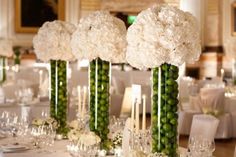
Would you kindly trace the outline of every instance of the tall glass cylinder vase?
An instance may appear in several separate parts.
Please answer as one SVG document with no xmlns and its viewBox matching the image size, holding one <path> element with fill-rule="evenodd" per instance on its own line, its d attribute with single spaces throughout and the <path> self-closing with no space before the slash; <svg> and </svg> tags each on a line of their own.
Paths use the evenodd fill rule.
<svg viewBox="0 0 236 157">
<path fill-rule="evenodd" d="M 51 60 L 50 63 L 50 78 L 51 82 L 50 101 L 50 116 L 56 120 L 58 124 L 57 133 L 57 134 L 66 135 L 67 131 L 66 127 L 67 115 L 67 63 L 66 61 L 56 60 Z"/>
<path fill-rule="evenodd" d="M 109 128 L 108 130 L 109 120 L 109 115 L 110 95 L 109 91 L 110 87 L 111 67 L 111 66 L 110 62 L 104 61 L 99 58 L 96 59 L 90 62 L 89 73 L 89 88 L 90 92 L 89 96 L 90 112 L 90 120 L 89 122 L 90 130 L 95 132 L 101 139 L 101 148 L 104 149 L 108 149 L 107 147 Z"/>
<path fill-rule="evenodd" d="M 233 84 L 236 85 L 236 61 L 234 58 L 232 61 L 233 65 L 232 63 L 232 74 Z"/>
<path fill-rule="evenodd" d="M 4 83 L 6 79 L 6 58 L 2 56 L 0 56 L 0 85 Z"/>
<path fill-rule="evenodd" d="M 178 84 L 176 80 L 178 79 L 178 67 L 168 64 L 162 64 L 161 66 L 156 68 L 152 69 L 152 151 L 165 154 L 169 157 L 177 157 L 178 142 L 177 141 L 177 125 L 178 117 L 177 113 L 178 107 Z"/>
</svg>

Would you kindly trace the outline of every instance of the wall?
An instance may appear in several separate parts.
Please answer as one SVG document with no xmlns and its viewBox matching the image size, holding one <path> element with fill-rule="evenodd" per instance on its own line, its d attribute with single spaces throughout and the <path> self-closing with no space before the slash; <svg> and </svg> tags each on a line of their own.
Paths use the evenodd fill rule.
<svg viewBox="0 0 236 157">
<path fill-rule="evenodd" d="M 13 40 L 14 45 L 29 46 L 33 45 L 32 44 L 32 39 L 34 35 L 35 34 L 15 33 L 14 28 L 14 0 L 0 0 L 0 38 L 8 38 Z M 78 22 L 79 18 L 80 4 L 80 0 L 65 0 L 66 2 L 65 11 L 66 9 L 65 15 L 66 21 L 76 24 Z"/>
<path fill-rule="evenodd" d="M 236 37 L 233 37 L 231 34 L 231 8 L 232 10 L 231 5 L 235 0 L 223 0 L 223 46 L 227 41 L 228 40 L 232 40 L 232 38 L 235 38 L 236 40 Z"/>
</svg>

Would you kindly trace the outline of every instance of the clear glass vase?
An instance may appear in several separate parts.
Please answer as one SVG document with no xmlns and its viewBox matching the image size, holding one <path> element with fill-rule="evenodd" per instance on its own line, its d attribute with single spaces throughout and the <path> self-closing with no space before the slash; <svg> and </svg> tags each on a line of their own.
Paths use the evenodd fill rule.
<svg viewBox="0 0 236 157">
<path fill-rule="evenodd" d="M 110 94 L 109 89 L 110 89 L 111 67 L 111 63 L 106 61 L 104 61 L 99 58 L 96 59 L 90 62 L 89 71 L 89 91 L 90 117 L 89 124 L 90 130 L 95 132 L 101 139 L 101 148 L 104 149 L 108 149 L 107 147 L 109 128 L 108 130 L 109 120 L 109 114 L 110 98 Z"/>
<path fill-rule="evenodd" d="M 152 153 L 162 153 L 170 157 L 177 157 L 178 141 L 177 125 L 178 120 L 178 116 L 177 112 L 178 108 L 178 84 L 176 80 L 178 79 L 178 67 L 166 63 L 158 67 L 152 69 Z"/>
<path fill-rule="evenodd" d="M 50 98 L 50 116 L 56 120 L 58 124 L 57 133 L 57 134 L 66 135 L 67 133 L 66 123 L 67 121 L 67 100 L 68 102 L 67 95 L 67 63 L 66 61 L 56 60 L 51 60 L 50 63 L 50 79 L 51 83 Z"/>
<path fill-rule="evenodd" d="M 234 58 L 232 62 L 233 63 L 232 66 L 232 73 L 233 85 L 236 85 L 236 61 Z"/>
<path fill-rule="evenodd" d="M 4 83 L 6 79 L 6 57 L 0 56 L 0 85 Z"/>
</svg>

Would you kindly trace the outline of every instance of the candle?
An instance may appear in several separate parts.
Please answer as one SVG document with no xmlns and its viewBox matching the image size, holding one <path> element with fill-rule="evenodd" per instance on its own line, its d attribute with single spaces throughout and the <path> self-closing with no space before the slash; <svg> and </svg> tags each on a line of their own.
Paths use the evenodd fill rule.
<svg viewBox="0 0 236 157">
<path fill-rule="evenodd" d="M 140 132 L 139 131 L 139 106 L 140 104 L 137 100 L 136 104 L 135 108 L 136 106 L 136 120 L 135 118 L 136 122 L 135 125 L 136 133 Z"/>
<path fill-rule="evenodd" d="M 78 86 L 78 113 L 80 117 L 81 115 L 81 88 L 82 87 Z"/>
<path fill-rule="evenodd" d="M 85 85 L 83 88 L 83 96 L 82 109 L 82 118 L 84 118 L 85 112 L 85 108 L 87 93 L 87 88 Z"/>
<path fill-rule="evenodd" d="M 135 103 L 135 99 L 133 99 L 132 102 L 131 117 L 131 123 L 130 121 L 131 126 L 130 127 L 131 131 L 133 131 L 134 123 L 134 111 Z"/>
<path fill-rule="evenodd" d="M 145 131 L 146 129 L 146 96 L 144 95 L 142 96 L 143 102 L 143 108 L 142 121 L 142 131 Z"/>
<path fill-rule="evenodd" d="M 221 69 L 221 78 L 223 82 L 224 76 L 224 69 Z"/>
</svg>

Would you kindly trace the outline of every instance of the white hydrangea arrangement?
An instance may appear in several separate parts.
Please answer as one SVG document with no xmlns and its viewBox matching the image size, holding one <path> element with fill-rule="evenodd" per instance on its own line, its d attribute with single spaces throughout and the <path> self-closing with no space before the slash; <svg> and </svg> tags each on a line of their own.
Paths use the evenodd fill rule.
<svg viewBox="0 0 236 157">
<path fill-rule="evenodd" d="M 55 119 L 50 117 L 49 117 L 45 119 L 37 118 L 33 119 L 32 123 L 30 123 L 34 126 L 39 127 L 44 125 L 48 125 L 49 126 L 50 125 L 51 126 L 55 129 L 59 127 L 59 125 Z"/>
<path fill-rule="evenodd" d="M 89 131 L 89 132 L 82 133 L 80 137 L 78 142 L 83 145 L 87 146 L 91 146 L 99 144 L 101 141 L 100 137 L 98 136 L 93 132 Z"/>
<path fill-rule="evenodd" d="M 13 54 L 13 45 L 11 40 L 4 39 L 0 39 L 0 56 L 5 57 L 11 57 Z"/>
<path fill-rule="evenodd" d="M 38 59 L 42 60 L 43 61 L 56 60 L 71 61 L 75 59 L 70 46 L 71 38 L 72 33 L 75 31 L 76 27 L 72 24 L 63 21 L 55 20 L 56 21 L 49 22 L 45 22 L 39 30 L 37 34 L 33 39 L 33 46 Z"/>
<path fill-rule="evenodd" d="M 82 128 L 80 127 L 79 122 L 78 120 L 74 120 L 69 123 L 68 124 L 68 128 L 69 126 L 70 130 L 67 135 L 69 140 L 72 141 L 78 141 L 82 132 Z"/>
<path fill-rule="evenodd" d="M 127 34 L 127 42 L 128 42 L 126 58 L 128 62 L 133 66 L 141 69 L 157 67 L 164 63 L 167 63 L 178 66 L 186 62 L 191 62 L 196 61 L 199 57 L 201 52 L 201 48 L 199 35 L 199 31 L 196 19 L 190 13 L 182 11 L 172 6 L 164 5 L 157 5 L 153 7 L 143 11 L 138 15 L 136 20 L 129 28 Z"/>
<path fill-rule="evenodd" d="M 124 22 L 117 18 L 104 11 L 97 11 L 92 13 L 88 16 L 81 19 L 76 31 L 73 33 L 71 43 L 72 51 L 76 57 L 80 60 L 81 59 L 86 59 L 90 60 L 90 61 L 99 57 L 103 60 L 115 63 L 125 62 L 125 55 L 127 43 L 126 40 L 126 28 Z"/>
<path fill-rule="evenodd" d="M 70 141 L 78 141 L 80 139 L 81 135 L 81 129 L 72 129 L 68 132 L 67 136 Z"/>
<path fill-rule="evenodd" d="M 225 44 L 224 44 L 226 55 L 235 59 L 236 57 L 236 52 L 235 54 L 236 50 L 236 39 L 232 38 L 232 39 L 227 40 Z"/>
</svg>

